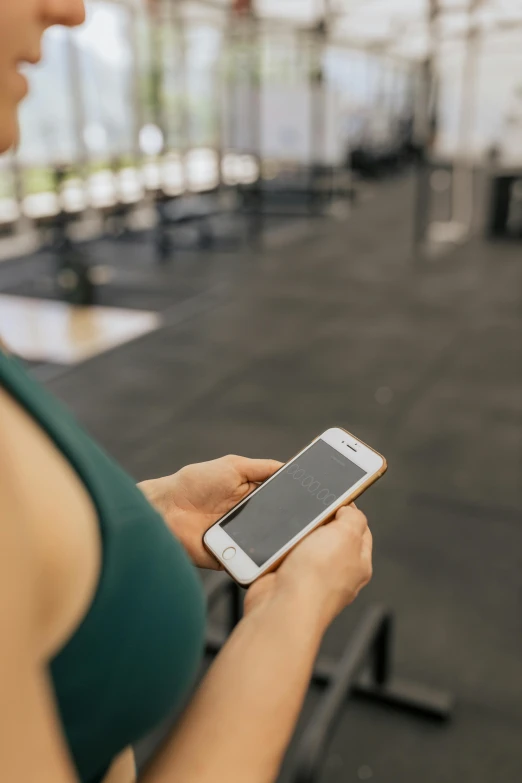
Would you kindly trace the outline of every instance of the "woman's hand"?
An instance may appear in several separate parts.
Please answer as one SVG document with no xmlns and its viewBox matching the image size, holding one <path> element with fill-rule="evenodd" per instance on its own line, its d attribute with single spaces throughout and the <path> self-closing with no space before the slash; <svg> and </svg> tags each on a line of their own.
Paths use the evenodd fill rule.
<svg viewBox="0 0 522 783">
<path fill-rule="evenodd" d="M 252 459 L 231 455 L 211 461 L 187 466 L 171 476 L 143 482 L 139 486 L 149 500 L 162 515 L 170 529 L 182 543 L 196 566 L 204 568 L 219 569 L 218 562 L 203 548 L 202 537 L 207 529 L 261 483 L 267 479 L 283 465 L 275 460 Z"/>
<path fill-rule="evenodd" d="M 276 572 L 268 574 L 255 582 L 248 591 L 245 603 L 245 612 L 249 613 L 270 599 L 289 598 L 294 606 L 301 606 L 304 613 L 309 613 L 317 621 L 319 634 L 323 633 L 339 612 L 356 598 L 360 590 L 370 581 L 372 574 L 372 537 L 365 515 L 353 505 L 339 509 L 334 520 L 308 535 L 288 556 Z"/>
</svg>

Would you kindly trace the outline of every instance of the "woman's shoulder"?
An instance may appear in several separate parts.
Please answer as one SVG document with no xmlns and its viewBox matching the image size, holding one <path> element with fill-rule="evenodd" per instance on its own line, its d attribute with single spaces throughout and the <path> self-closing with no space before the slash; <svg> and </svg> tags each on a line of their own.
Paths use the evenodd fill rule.
<svg viewBox="0 0 522 783">
<path fill-rule="evenodd" d="M 43 654 L 51 657 L 80 623 L 91 602 L 97 586 L 101 564 L 101 542 L 96 514 L 91 500 L 75 472 L 45 433 L 26 411 L 0 385 L 0 471 L 2 478 L 0 485 L 0 506 L 2 523 L 6 525 L 17 524 L 23 535 L 23 544 L 28 553 L 28 562 L 35 571 L 37 606 L 37 620 Z"/>
</svg>

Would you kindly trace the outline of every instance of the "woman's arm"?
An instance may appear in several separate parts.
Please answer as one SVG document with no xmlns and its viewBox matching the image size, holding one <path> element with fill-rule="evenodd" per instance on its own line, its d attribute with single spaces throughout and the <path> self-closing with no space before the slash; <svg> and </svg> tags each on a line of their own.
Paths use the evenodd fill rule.
<svg viewBox="0 0 522 783">
<path fill-rule="evenodd" d="M 75 783 L 75 777 L 58 721 L 53 697 L 43 662 L 38 655 L 40 641 L 38 637 L 39 621 L 36 596 L 37 592 L 36 578 L 38 573 L 25 520 L 21 517 L 12 484 L 7 478 L 11 472 L 8 468 L 7 456 L 0 447 L 0 755 L 0 779 L 16 783 Z"/>
<path fill-rule="evenodd" d="M 344 605 L 350 602 L 371 576 L 371 537 L 364 516 L 351 508 L 340 513 L 337 520 L 309 537 L 288 558 L 278 572 L 256 583 L 247 599 L 247 614 L 237 627 L 214 664 L 173 735 L 141 778 L 139 783 L 173 783 L 177 781 L 205 783 L 268 783 L 275 779 L 300 711 L 322 636 L 327 626 Z"/>
<path fill-rule="evenodd" d="M 176 733 L 143 777 L 143 783 L 173 783 L 177 781 L 204 783 L 264 783 L 274 780 L 295 725 L 308 684 L 322 634 L 313 596 L 303 596 L 300 602 L 296 596 L 275 595 L 261 605 L 241 622 L 222 651 L 187 711 Z"/>
</svg>

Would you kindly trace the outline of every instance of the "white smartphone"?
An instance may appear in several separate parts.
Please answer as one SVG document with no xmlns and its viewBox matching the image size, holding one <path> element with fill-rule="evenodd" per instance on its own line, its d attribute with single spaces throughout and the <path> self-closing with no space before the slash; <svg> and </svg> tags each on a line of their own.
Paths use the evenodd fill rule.
<svg viewBox="0 0 522 783">
<path fill-rule="evenodd" d="M 387 465 L 384 457 L 341 428 L 331 428 L 323 433 L 225 515 L 206 532 L 203 538 L 204 545 L 239 584 L 247 586 L 261 576 L 277 567 L 287 553 L 306 535 L 332 518 L 340 507 L 352 502 L 386 471 Z"/>
</svg>

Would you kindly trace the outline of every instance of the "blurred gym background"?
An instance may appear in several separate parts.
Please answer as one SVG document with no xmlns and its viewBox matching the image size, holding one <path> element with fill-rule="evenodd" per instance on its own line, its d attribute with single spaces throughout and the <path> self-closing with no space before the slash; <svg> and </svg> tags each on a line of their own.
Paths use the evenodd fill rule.
<svg viewBox="0 0 522 783">
<path fill-rule="evenodd" d="M 87 23 L 75 32 L 57 28 L 46 33 L 43 63 L 27 71 L 32 91 L 22 106 L 19 149 L 0 158 L 0 335 L 137 480 L 173 472 L 184 464 L 232 452 L 286 459 L 326 427 L 341 424 L 386 455 L 390 473 L 360 501 L 375 532 L 375 577 L 356 605 L 337 620 L 325 643 L 324 656 L 341 661 L 367 611 L 378 603 L 393 612 L 393 683 L 374 703 L 354 697 L 335 710 L 319 766 L 310 778 L 296 777 L 295 763 L 321 716 L 321 688 L 312 686 L 281 780 L 337 783 L 371 779 L 385 783 L 518 783 L 522 778 L 522 524 L 522 2 L 515 0 L 87 0 Z M 138 753 L 145 758 L 158 739 L 152 737 Z M 218 606 L 211 616 L 218 630 L 224 622 Z"/>
</svg>

